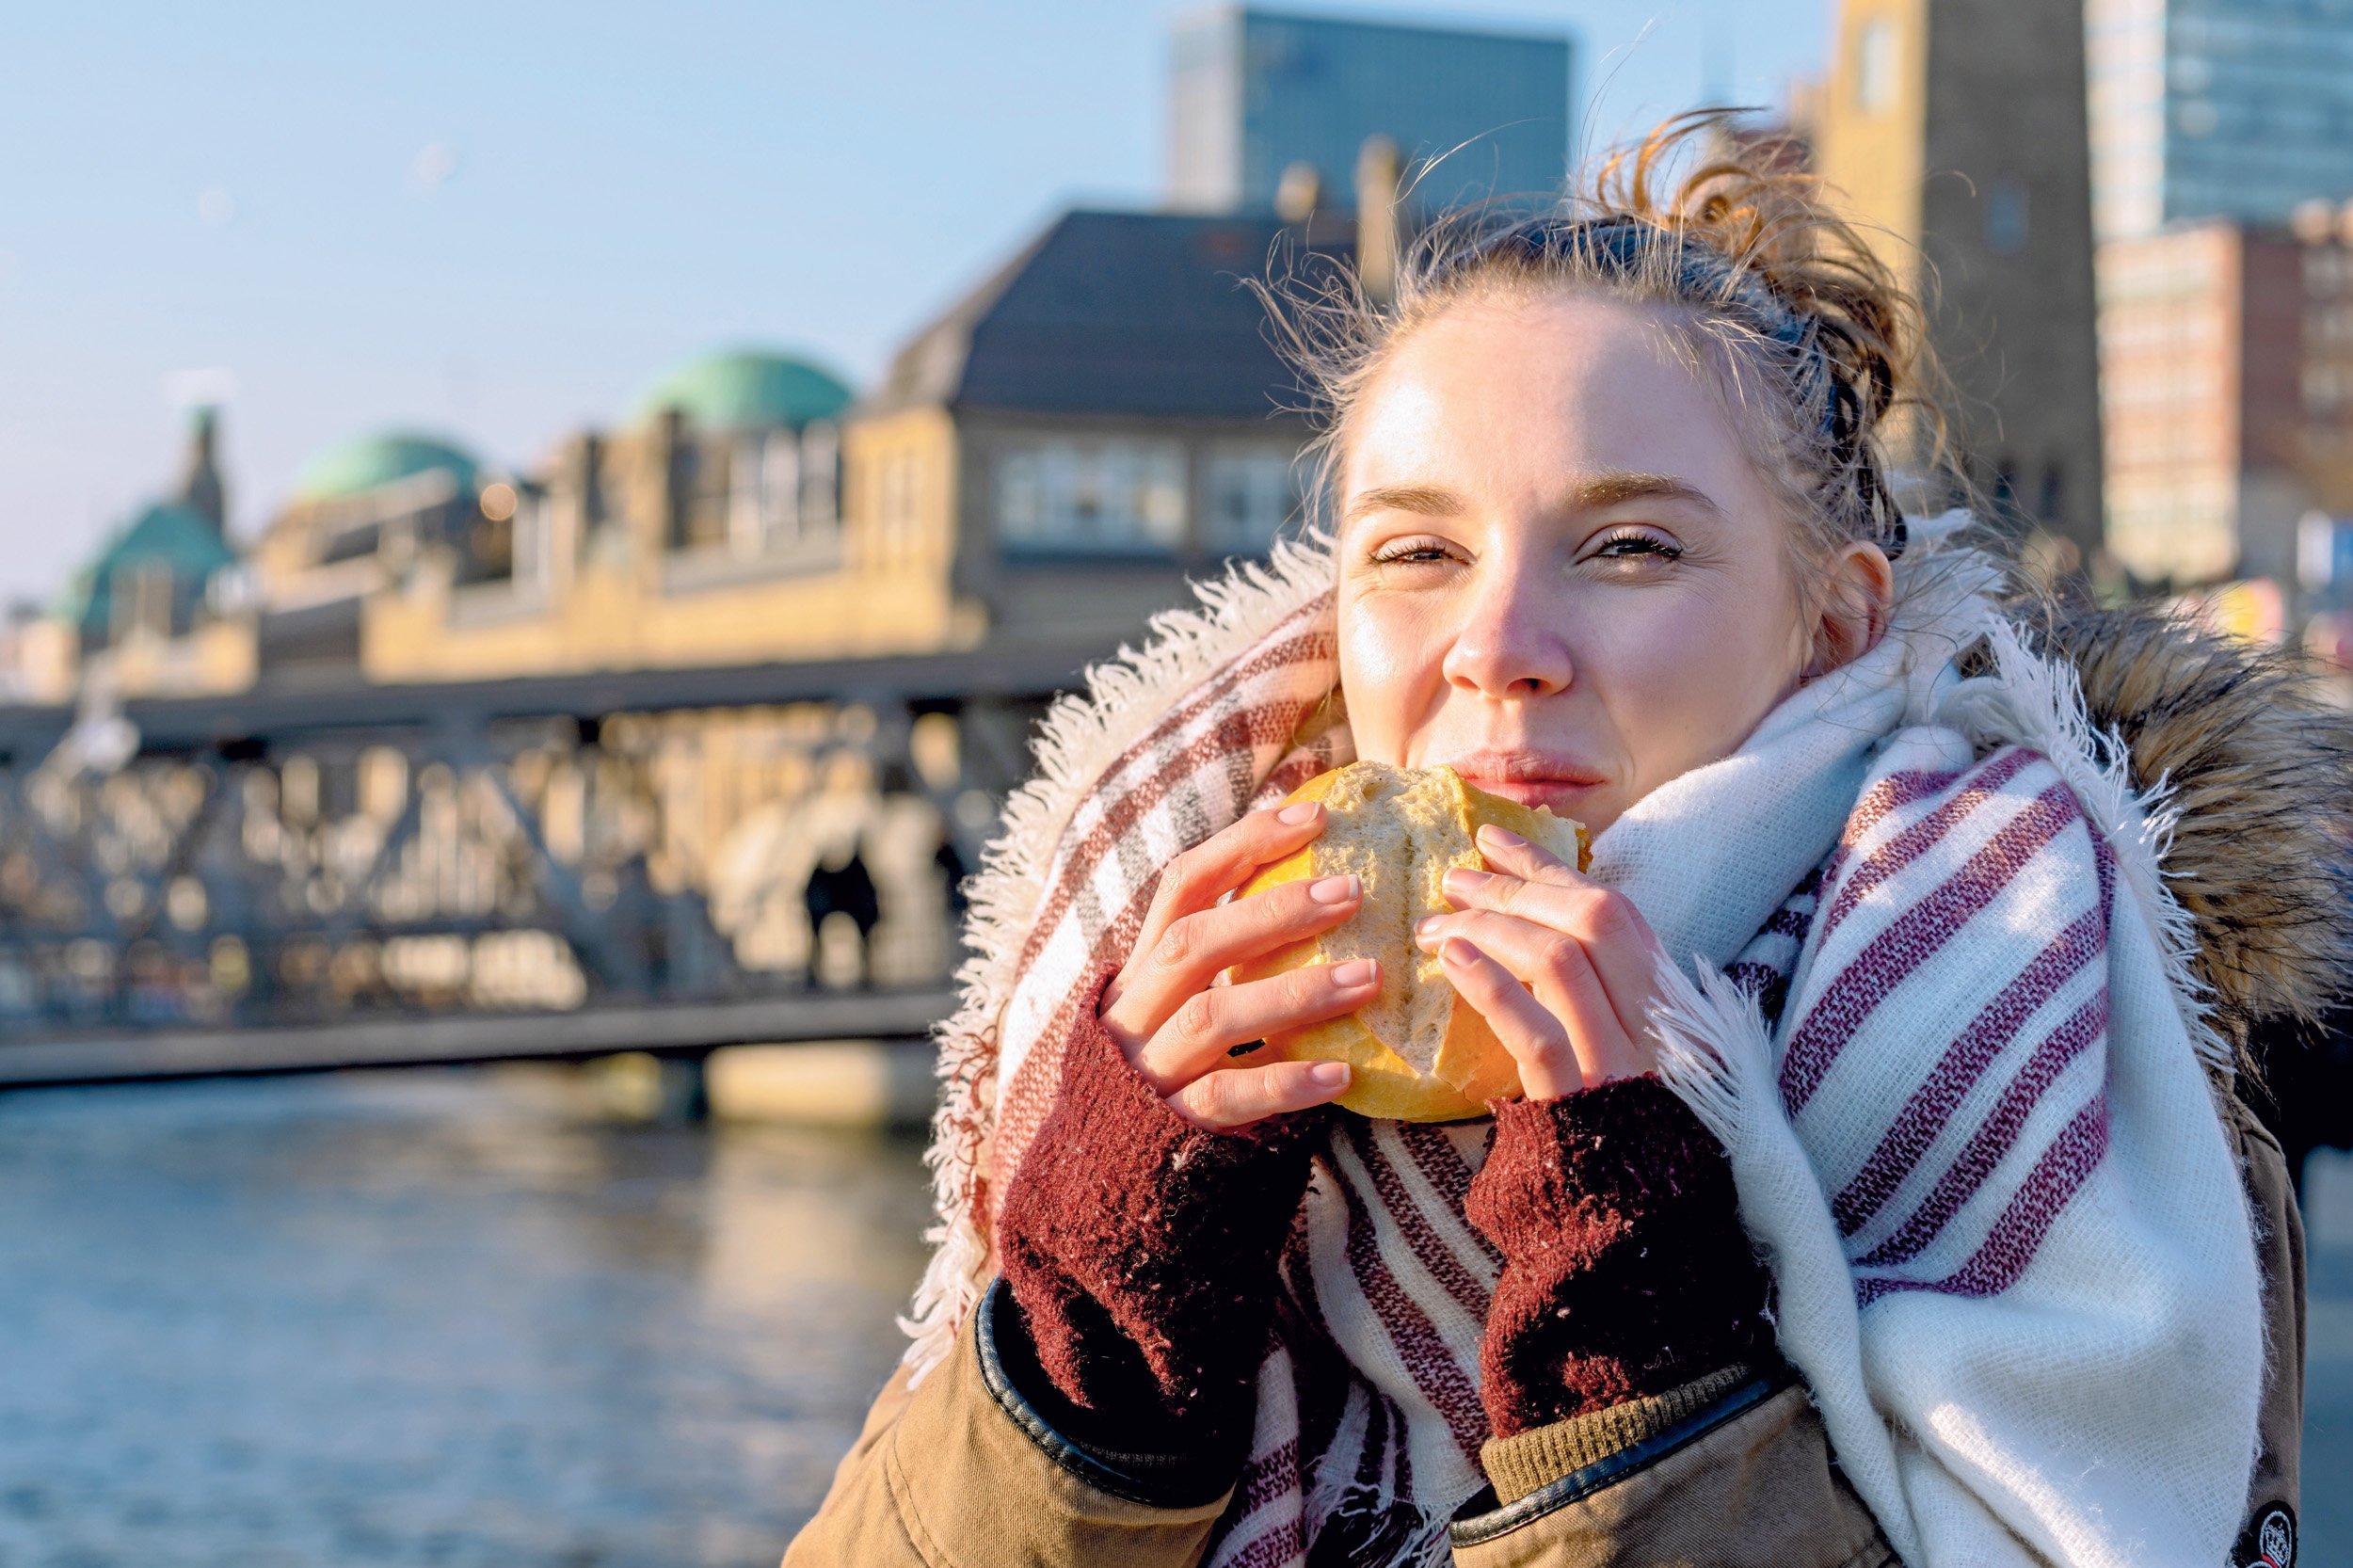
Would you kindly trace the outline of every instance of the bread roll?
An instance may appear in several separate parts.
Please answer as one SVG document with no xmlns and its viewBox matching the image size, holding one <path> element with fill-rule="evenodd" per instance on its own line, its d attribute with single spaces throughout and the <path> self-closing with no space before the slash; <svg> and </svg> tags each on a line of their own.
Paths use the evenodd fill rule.
<svg viewBox="0 0 2353 1568">
<path fill-rule="evenodd" d="M 1242 890 L 1243 897 L 1290 882 L 1352 872 L 1363 878 L 1364 905 L 1342 925 L 1235 968 L 1236 982 L 1260 978 L 1311 964 L 1371 957 L 1382 965 L 1382 986 L 1375 1000 L 1351 1016 L 1270 1035 L 1267 1047 L 1282 1060 L 1341 1060 L 1354 1068 L 1351 1090 L 1337 1103 L 1366 1116 L 1419 1121 L 1453 1120 L 1481 1114 L 1488 1100 L 1519 1093 L 1516 1064 L 1476 1010 L 1457 996 L 1437 957 L 1416 947 L 1413 930 L 1422 918 L 1453 909 L 1442 892 L 1445 873 L 1454 868 L 1484 869 L 1474 833 L 1484 823 L 1514 831 L 1581 871 L 1588 863 L 1585 833 L 1580 824 L 1486 793 L 1467 784 L 1449 768 L 1407 769 L 1361 760 L 1319 776 L 1293 792 L 1290 801 L 1319 800 L 1328 811 L 1322 835 L 1302 850 L 1261 870 Z"/>
</svg>

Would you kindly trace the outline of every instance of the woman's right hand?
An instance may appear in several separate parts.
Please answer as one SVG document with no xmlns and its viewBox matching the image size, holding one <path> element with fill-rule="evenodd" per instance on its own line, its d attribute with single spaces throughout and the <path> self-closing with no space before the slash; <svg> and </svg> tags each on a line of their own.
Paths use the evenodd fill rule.
<svg viewBox="0 0 2353 1568">
<path fill-rule="evenodd" d="M 1373 1000 L 1381 979 L 1374 960 L 1306 966 L 1265 979 L 1229 984 L 1217 983 L 1225 968 L 1341 923 L 1358 911 L 1364 895 L 1358 877 L 1342 875 L 1288 884 L 1246 898 L 1219 903 L 1263 866 L 1289 855 L 1321 835 L 1326 817 L 1321 805 L 1305 802 L 1253 812 L 1175 858 L 1164 870 L 1129 960 L 1104 990 L 1100 1021 L 1142 1078 L 1176 1113 L 1197 1127 L 1221 1131 L 1328 1102 L 1347 1090 L 1351 1071 L 1345 1064 L 1288 1062 L 1256 1064 L 1233 1052 L 1276 1032 L 1347 1015 Z"/>
</svg>

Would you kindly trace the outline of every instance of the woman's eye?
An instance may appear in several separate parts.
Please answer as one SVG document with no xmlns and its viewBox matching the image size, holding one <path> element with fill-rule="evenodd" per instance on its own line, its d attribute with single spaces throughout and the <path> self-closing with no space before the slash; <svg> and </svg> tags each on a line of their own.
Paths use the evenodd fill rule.
<svg viewBox="0 0 2353 1568">
<path fill-rule="evenodd" d="M 1589 558 L 1597 559 L 1628 560 L 1643 557 L 1655 557 L 1664 561 L 1673 561 L 1680 558 L 1683 552 L 1680 547 L 1666 539 L 1649 534 L 1625 534 L 1611 536 L 1601 542 Z"/>
<path fill-rule="evenodd" d="M 1383 566 L 1408 564 L 1431 564 L 1453 559 L 1453 552 L 1440 541 L 1426 539 L 1406 539 L 1385 545 L 1375 551 L 1370 557 L 1373 564 Z"/>
</svg>

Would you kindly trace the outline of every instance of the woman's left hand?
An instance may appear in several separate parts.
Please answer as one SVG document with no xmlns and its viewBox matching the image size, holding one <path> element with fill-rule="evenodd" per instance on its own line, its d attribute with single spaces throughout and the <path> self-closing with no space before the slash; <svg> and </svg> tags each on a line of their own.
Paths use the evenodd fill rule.
<svg viewBox="0 0 2353 1568">
<path fill-rule="evenodd" d="M 1647 1021 L 1661 947 L 1631 903 L 1514 835 L 1488 826 L 1478 837 L 1489 872 L 1449 872 L 1444 888 L 1457 912 L 1432 917 L 1416 935 L 1518 1062 L 1525 1099 L 1497 1106 L 1488 1159 L 1470 1187 L 1465 1214 L 1503 1260 L 1481 1338 L 1481 1398 L 1494 1433 L 1504 1438 L 1671 1391 L 1730 1367 L 1753 1365 L 1770 1353 L 1771 1335 L 1762 1314 L 1767 1281 L 1742 1232 L 1729 1163 L 1712 1134 L 1653 1072 L 1658 1049 Z"/>
<path fill-rule="evenodd" d="M 1483 1016 L 1517 1062 L 1523 1091 L 1529 1099 L 1550 1099 L 1615 1080 L 1642 1076 L 1656 1067 L 1657 1045 L 1647 1023 L 1661 946 L 1628 899 L 1599 885 L 1518 835 L 1491 825 L 1480 828 L 1477 842 L 1490 870 L 1448 872 L 1443 889 L 1457 912 L 1429 917 L 1416 929 L 1417 945 L 1438 953 L 1450 983 Z"/>
</svg>

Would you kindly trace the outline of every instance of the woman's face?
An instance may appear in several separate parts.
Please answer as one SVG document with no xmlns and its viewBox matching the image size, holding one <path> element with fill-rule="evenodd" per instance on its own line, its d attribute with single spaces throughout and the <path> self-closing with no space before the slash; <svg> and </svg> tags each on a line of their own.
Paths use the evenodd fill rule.
<svg viewBox="0 0 2353 1568">
<path fill-rule="evenodd" d="M 1449 764 L 1481 788 L 1604 828 L 1657 786 L 1733 751 L 1801 678 L 1823 629 L 1801 612 L 1782 520 L 1711 390 L 1676 357 L 1663 318 L 1637 305 L 1564 294 L 1539 298 L 1470 299 L 1452 307 L 1393 348 L 1351 416 L 1341 471 L 1339 624 L 1343 692 L 1359 756 L 1408 766 Z M 1885 562 L 1868 546 L 1863 570 L 1884 600 Z"/>
</svg>

